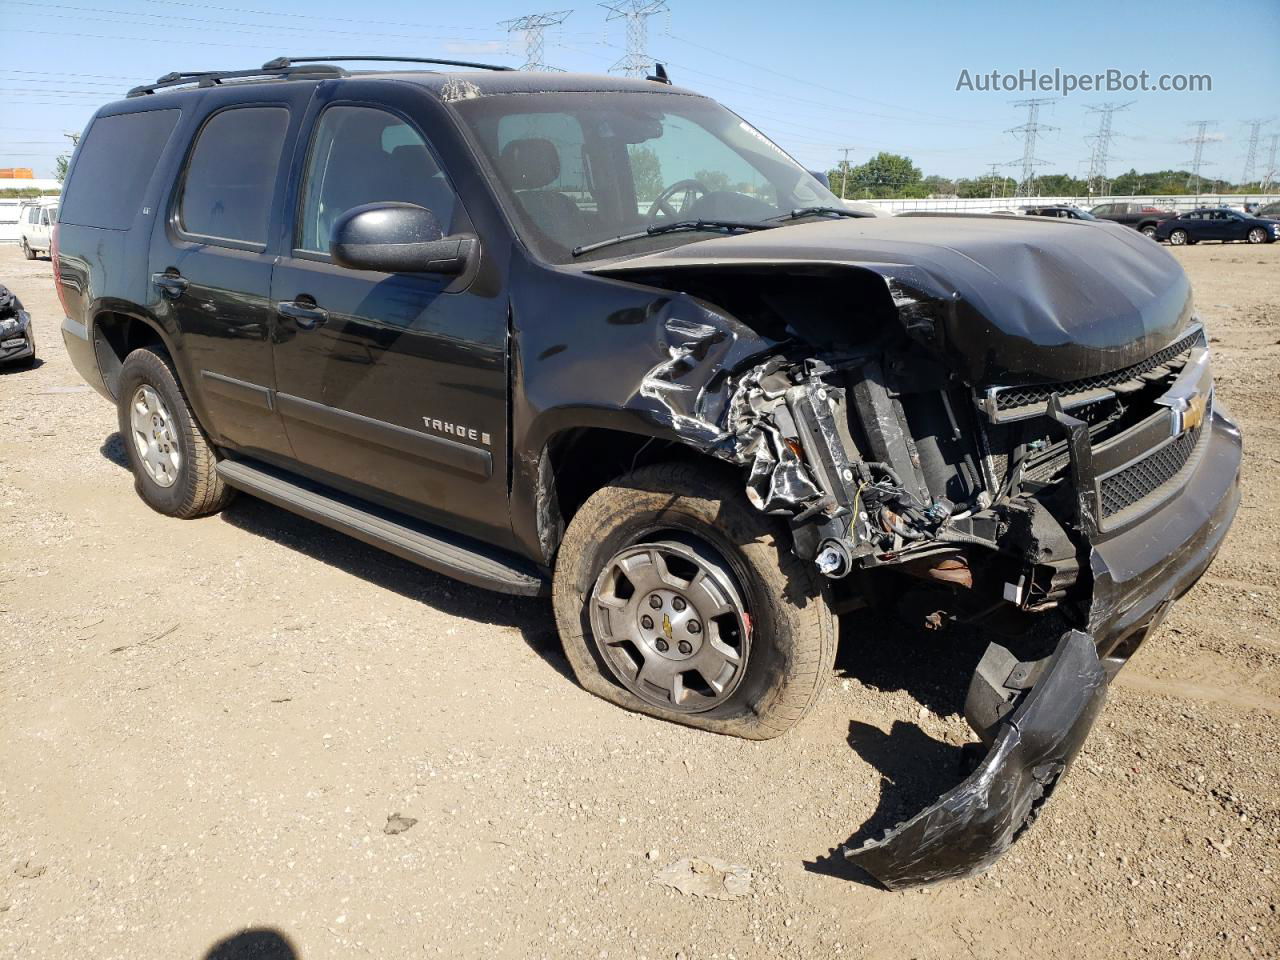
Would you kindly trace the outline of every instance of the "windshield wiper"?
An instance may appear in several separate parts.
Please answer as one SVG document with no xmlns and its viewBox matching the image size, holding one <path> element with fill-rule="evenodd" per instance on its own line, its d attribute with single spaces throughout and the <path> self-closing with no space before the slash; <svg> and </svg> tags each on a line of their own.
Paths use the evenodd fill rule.
<svg viewBox="0 0 1280 960">
<path fill-rule="evenodd" d="M 848 209 L 828 206 L 810 206 L 794 209 L 789 213 L 773 219 L 797 219 L 806 216 L 828 214 L 842 217 L 861 218 L 866 218 L 866 214 Z"/>
<path fill-rule="evenodd" d="M 572 256 L 576 257 L 589 252 L 620 243 L 673 232 L 706 230 L 711 231 L 728 231 L 737 230 L 750 231 L 774 228 L 776 224 L 769 223 L 708 219 L 696 219 L 679 221 L 651 226 L 642 231 L 626 234 L 576 247 L 571 252 Z"/>
</svg>

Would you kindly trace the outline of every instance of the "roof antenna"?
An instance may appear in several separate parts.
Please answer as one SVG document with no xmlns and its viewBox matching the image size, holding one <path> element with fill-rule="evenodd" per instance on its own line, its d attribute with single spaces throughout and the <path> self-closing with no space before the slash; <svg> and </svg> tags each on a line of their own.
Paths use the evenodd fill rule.
<svg viewBox="0 0 1280 960">
<path fill-rule="evenodd" d="M 654 74 L 647 76 L 646 79 L 650 81 L 671 85 L 671 81 L 669 78 L 663 63 L 655 63 L 654 68 Z"/>
</svg>

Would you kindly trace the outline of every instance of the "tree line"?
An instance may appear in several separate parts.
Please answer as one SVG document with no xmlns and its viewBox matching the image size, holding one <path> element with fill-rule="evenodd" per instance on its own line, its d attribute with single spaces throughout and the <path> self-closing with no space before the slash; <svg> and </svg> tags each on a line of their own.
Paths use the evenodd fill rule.
<svg viewBox="0 0 1280 960">
<path fill-rule="evenodd" d="M 861 165 L 838 166 L 828 172 L 832 190 L 850 199 L 897 199 L 954 196 L 964 198 L 1013 197 L 1019 184 L 1015 178 L 998 174 L 968 178 L 949 178 L 937 175 L 924 175 L 909 157 L 882 151 Z M 1201 176 L 1199 191 L 1195 190 L 1192 175 L 1188 170 L 1167 170 L 1142 172 L 1132 169 L 1109 179 L 1105 185 L 1095 185 L 1094 194 L 1123 196 L 1136 195 L 1193 195 L 1197 193 L 1262 193 L 1262 181 L 1242 184 Z M 1037 175 L 1032 193 L 1041 196 L 1089 196 L 1089 180 L 1061 173 Z"/>
</svg>

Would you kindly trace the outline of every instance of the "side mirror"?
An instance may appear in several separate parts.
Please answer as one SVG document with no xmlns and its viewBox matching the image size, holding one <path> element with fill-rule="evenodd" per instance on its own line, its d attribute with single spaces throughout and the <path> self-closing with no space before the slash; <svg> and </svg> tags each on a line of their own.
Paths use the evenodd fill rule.
<svg viewBox="0 0 1280 960">
<path fill-rule="evenodd" d="M 345 212 L 334 225 L 330 239 L 330 253 L 336 263 L 349 268 L 390 273 L 430 273 L 456 275 L 465 270 L 476 246 L 475 238 L 467 236 L 445 237 L 437 218 L 430 210 L 414 204 L 399 202 L 378 202 L 355 207 Z"/>
<path fill-rule="evenodd" d="M 826 188 L 829 190 L 831 186 L 828 174 L 822 171 L 816 170 L 809 170 L 810 175 Z"/>
</svg>

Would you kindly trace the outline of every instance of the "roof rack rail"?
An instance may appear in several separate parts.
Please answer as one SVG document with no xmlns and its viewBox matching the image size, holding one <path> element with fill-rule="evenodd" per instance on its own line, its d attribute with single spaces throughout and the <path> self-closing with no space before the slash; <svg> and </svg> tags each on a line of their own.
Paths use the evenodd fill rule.
<svg viewBox="0 0 1280 960">
<path fill-rule="evenodd" d="M 289 79 L 317 78 L 323 79 L 349 76 L 347 71 L 331 64 L 318 63 L 292 68 L 287 62 L 281 66 L 275 66 L 273 61 L 261 68 L 245 70 L 225 71 L 172 72 L 161 77 L 153 83 L 138 86 L 128 90 L 127 97 L 133 98 L 152 94 L 159 90 L 192 84 L 198 87 L 209 87 L 218 85 L 226 80 L 245 80 L 258 78 Z"/>
<path fill-rule="evenodd" d="M 314 62 L 342 62 L 357 61 L 419 63 L 448 66 L 455 66 L 497 71 L 513 71 L 515 68 L 509 66 L 467 61 L 431 58 L 388 56 L 381 55 L 361 56 L 339 55 L 341 56 L 309 57 L 280 57 L 264 63 L 264 69 L 276 69 L 289 68 L 292 64 Z"/>
<path fill-rule="evenodd" d="M 244 80 L 256 78 L 286 78 L 290 79 L 347 77 L 350 73 L 341 67 L 334 65 L 333 61 L 346 62 L 357 61 L 372 62 L 417 63 L 498 71 L 513 71 L 515 67 L 467 61 L 430 58 L 375 55 L 365 56 L 340 55 L 324 57 L 280 57 L 270 60 L 257 70 L 170 72 L 153 83 L 138 86 L 128 90 L 127 97 L 132 98 L 152 94 L 159 90 L 190 84 L 200 87 L 214 86 L 225 80 Z"/>
</svg>

